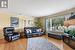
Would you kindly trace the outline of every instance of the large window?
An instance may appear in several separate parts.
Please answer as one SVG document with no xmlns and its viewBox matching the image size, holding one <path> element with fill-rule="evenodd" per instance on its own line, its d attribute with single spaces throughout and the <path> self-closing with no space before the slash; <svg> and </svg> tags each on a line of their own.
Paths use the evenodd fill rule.
<svg viewBox="0 0 75 50">
<path fill-rule="evenodd" d="M 52 18 L 52 28 L 53 26 L 55 30 L 57 30 L 59 26 L 63 26 L 64 24 L 64 22 L 65 18 L 63 17 L 55 17 L 57 18 Z"/>
<path fill-rule="evenodd" d="M 46 24 L 46 32 L 48 32 L 58 30 L 59 25 L 60 26 L 63 26 L 64 24 L 65 19 L 66 20 L 65 16 L 61 17 L 59 15 L 59 17 L 47 18 L 46 18 L 45 22 L 46 20 L 45 26 Z"/>
</svg>

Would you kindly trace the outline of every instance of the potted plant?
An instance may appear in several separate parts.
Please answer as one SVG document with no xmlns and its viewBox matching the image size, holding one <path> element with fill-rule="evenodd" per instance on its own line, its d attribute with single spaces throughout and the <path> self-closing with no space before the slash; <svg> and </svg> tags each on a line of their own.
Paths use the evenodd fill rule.
<svg viewBox="0 0 75 50">
<path fill-rule="evenodd" d="M 75 26 L 73 25 L 72 25 L 68 27 L 69 33 L 71 37 L 74 37 L 75 35 Z"/>
<path fill-rule="evenodd" d="M 63 25 L 64 33 L 67 33 L 68 35 L 68 29 L 65 25 L 64 27 Z"/>
<path fill-rule="evenodd" d="M 35 21 L 37 22 L 34 22 L 36 27 L 41 28 L 43 28 L 43 26 L 41 22 L 39 21 Z"/>
</svg>

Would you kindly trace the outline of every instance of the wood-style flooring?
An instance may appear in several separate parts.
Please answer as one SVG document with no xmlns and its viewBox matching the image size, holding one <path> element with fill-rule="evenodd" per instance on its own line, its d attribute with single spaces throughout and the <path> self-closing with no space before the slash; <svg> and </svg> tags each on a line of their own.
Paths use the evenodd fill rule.
<svg viewBox="0 0 75 50">
<path fill-rule="evenodd" d="M 11 42 L 6 42 L 4 39 L 0 40 L 0 50 L 27 50 L 27 43 L 28 39 L 26 38 L 21 38 L 21 39 Z M 49 40 L 49 42 L 53 43 L 53 44 L 62 50 L 74 50 L 72 49 L 61 40 L 59 40 L 52 38 L 48 37 L 45 35 L 41 36 L 39 36 L 45 38 Z M 35 38 L 34 36 L 33 38 Z"/>
</svg>

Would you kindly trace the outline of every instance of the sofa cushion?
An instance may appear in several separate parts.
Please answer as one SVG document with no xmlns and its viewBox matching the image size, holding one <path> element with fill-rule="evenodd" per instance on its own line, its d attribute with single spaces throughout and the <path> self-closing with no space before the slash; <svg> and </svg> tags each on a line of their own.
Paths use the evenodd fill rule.
<svg viewBox="0 0 75 50">
<path fill-rule="evenodd" d="M 33 32 L 29 29 L 26 29 L 26 33 L 31 33 Z"/>
</svg>

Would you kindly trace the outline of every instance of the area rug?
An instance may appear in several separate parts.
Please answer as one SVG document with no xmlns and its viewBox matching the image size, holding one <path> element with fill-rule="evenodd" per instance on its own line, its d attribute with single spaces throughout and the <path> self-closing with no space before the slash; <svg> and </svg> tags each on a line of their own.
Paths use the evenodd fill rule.
<svg viewBox="0 0 75 50">
<path fill-rule="evenodd" d="M 36 38 L 28 38 L 27 50 L 61 50 L 53 44 L 51 43 L 46 39 L 41 37 L 42 38 L 38 37 Z"/>
</svg>

